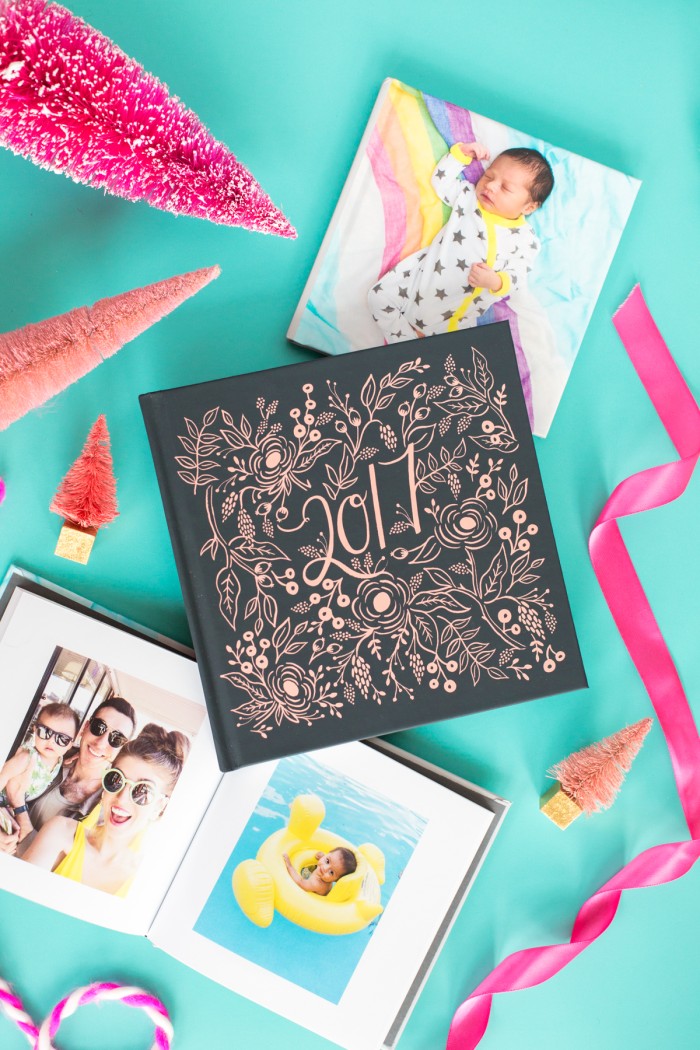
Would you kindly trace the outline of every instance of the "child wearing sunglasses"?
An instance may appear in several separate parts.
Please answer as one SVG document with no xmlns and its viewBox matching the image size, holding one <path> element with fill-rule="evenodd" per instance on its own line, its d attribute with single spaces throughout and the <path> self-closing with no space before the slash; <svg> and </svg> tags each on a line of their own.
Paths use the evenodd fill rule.
<svg viewBox="0 0 700 1050">
<path fill-rule="evenodd" d="M 100 801 L 102 790 L 102 775 L 112 764 L 119 750 L 133 735 L 136 723 L 136 714 L 132 705 L 122 697 L 114 695 L 100 705 L 83 725 L 75 745 L 65 757 L 62 768 L 48 789 L 29 804 L 29 818 L 34 829 L 38 830 L 53 817 L 59 815 L 79 820 L 91 812 Z M 31 844 L 28 837 L 20 846 L 19 853 Z M 9 795 L 11 803 L 14 796 Z"/>
<path fill-rule="evenodd" d="M 0 772 L 0 805 L 8 807 L 10 798 L 14 804 L 12 808 L 20 826 L 19 841 L 33 828 L 27 817 L 28 803 L 43 793 L 59 774 L 64 756 L 73 743 L 79 727 L 79 716 L 69 705 L 62 703 L 48 703 L 40 709 L 29 741 L 23 744 L 14 755 L 5 762 Z"/>
<path fill-rule="evenodd" d="M 123 745 L 112 766 L 103 773 L 101 803 L 85 820 L 78 822 L 58 815 L 46 823 L 38 833 L 22 859 L 72 880 L 120 897 L 126 897 L 139 865 L 142 841 L 149 827 L 162 816 L 185 762 L 190 746 L 189 739 L 182 733 L 168 731 L 154 723 L 148 723 L 136 738 Z M 102 823 L 96 823 L 101 811 Z"/>
</svg>

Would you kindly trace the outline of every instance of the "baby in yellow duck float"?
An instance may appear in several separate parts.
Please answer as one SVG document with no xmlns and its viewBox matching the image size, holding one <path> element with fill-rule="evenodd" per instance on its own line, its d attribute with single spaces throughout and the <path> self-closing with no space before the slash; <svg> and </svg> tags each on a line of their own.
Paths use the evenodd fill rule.
<svg viewBox="0 0 700 1050">
<path fill-rule="evenodd" d="M 271 925 L 276 910 L 291 922 L 315 932 L 336 935 L 356 932 L 364 928 L 382 912 L 381 887 L 384 881 L 384 855 L 378 847 L 370 842 L 356 847 L 339 835 L 321 827 L 325 814 L 325 805 L 317 795 L 298 795 L 290 805 L 290 818 L 287 826 L 268 837 L 258 851 L 256 859 L 243 860 L 234 871 L 232 880 L 234 896 L 248 920 L 263 928 Z M 301 870 L 316 865 L 315 869 L 305 879 Z M 355 860 L 355 869 L 351 871 L 350 857 Z"/>
<path fill-rule="evenodd" d="M 357 869 L 357 859 L 353 851 L 344 847 L 336 847 L 327 853 L 319 851 L 315 854 L 316 864 L 304 865 L 299 873 L 294 867 L 287 853 L 283 853 L 283 859 L 290 876 L 303 890 L 325 896 L 331 891 L 333 885 L 347 874 L 351 874 Z"/>
</svg>

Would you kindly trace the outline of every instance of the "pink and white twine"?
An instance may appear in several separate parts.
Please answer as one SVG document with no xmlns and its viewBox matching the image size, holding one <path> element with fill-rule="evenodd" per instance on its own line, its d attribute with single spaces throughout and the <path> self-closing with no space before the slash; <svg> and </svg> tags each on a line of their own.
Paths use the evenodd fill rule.
<svg viewBox="0 0 700 1050">
<path fill-rule="evenodd" d="M 160 1000 L 139 988 L 108 982 L 96 982 L 76 990 L 56 1004 L 38 1029 L 24 1007 L 20 999 L 8 984 L 0 978 L 0 1008 L 6 1015 L 26 1036 L 33 1050 L 55 1050 L 53 1040 L 63 1020 L 75 1013 L 80 1006 L 96 1002 L 120 1002 L 125 1005 L 143 1010 L 155 1025 L 154 1042 L 149 1050 L 170 1050 L 174 1034 L 167 1010 Z"/>
</svg>

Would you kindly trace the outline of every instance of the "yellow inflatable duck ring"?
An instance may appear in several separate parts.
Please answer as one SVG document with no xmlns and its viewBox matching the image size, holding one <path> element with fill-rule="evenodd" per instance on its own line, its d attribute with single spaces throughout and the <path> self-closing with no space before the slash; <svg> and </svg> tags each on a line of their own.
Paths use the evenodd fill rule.
<svg viewBox="0 0 700 1050">
<path fill-rule="evenodd" d="M 321 827 L 325 814 L 325 805 L 317 795 L 298 795 L 290 805 L 290 818 L 287 827 L 269 836 L 258 850 L 257 858 L 243 861 L 234 870 L 232 881 L 235 898 L 247 918 L 260 927 L 269 927 L 276 911 L 290 921 L 309 930 L 323 934 L 340 935 L 356 932 L 364 928 L 383 911 L 380 886 L 384 881 L 384 855 L 378 847 L 372 844 L 357 846 Z M 299 871 L 305 866 L 314 863 L 316 852 L 328 852 L 339 845 L 351 849 L 357 857 L 357 871 L 339 879 L 325 897 L 306 891 L 296 884 L 286 869 L 283 854 L 287 853 L 294 867 Z"/>
</svg>

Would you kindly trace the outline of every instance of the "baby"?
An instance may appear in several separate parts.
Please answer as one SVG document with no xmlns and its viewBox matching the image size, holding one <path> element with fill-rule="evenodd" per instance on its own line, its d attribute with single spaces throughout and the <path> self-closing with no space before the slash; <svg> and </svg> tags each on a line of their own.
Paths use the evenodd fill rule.
<svg viewBox="0 0 700 1050">
<path fill-rule="evenodd" d="M 50 703 L 40 708 L 30 741 L 23 744 L 12 757 L 7 760 L 0 770 L 0 805 L 10 805 L 14 807 L 14 815 L 19 819 L 20 841 L 33 829 L 27 815 L 27 803 L 42 794 L 58 774 L 65 754 L 74 742 L 79 726 L 79 716 L 69 705 L 61 703 Z"/>
<path fill-rule="evenodd" d="M 344 876 L 353 873 L 357 867 L 357 859 L 352 850 L 344 847 L 337 847 L 327 853 L 315 852 L 317 864 L 302 868 L 301 874 L 294 868 L 288 855 L 283 853 L 283 858 L 288 871 L 295 883 L 307 892 L 311 892 L 324 896 L 329 893 L 334 883 Z"/>
<path fill-rule="evenodd" d="M 541 245 L 525 218 L 542 205 L 552 191 L 554 180 L 549 163 L 536 149 L 511 148 L 499 154 L 485 171 L 475 186 L 461 177 L 462 169 L 473 160 L 488 160 L 489 152 L 482 144 L 457 142 L 438 164 L 432 176 L 432 185 L 441 200 L 452 208 L 449 219 L 430 244 L 407 257 L 383 275 L 368 293 L 369 309 L 388 343 L 474 326 L 493 304 L 523 287 Z"/>
</svg>

